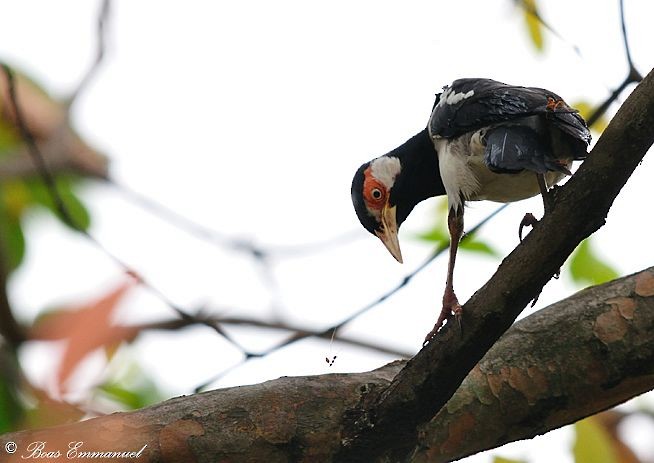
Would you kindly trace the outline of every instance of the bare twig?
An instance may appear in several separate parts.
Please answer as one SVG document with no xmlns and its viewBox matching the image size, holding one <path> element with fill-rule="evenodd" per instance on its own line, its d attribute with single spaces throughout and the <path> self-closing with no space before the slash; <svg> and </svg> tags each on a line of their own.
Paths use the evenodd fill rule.
<svg viewBox="0 0 654 463">
<path fill-rule="evenodd" d="M 176 319 L 147 323 L 131 327 L 138 331 L 153 330 L 159 330 L 174 331 L 199 324 L 214 323 L 223 326 L 243 326 L 292 332 L 297 335 L 327 339 L 331 339 L 332 337 L 328 331 L 322 331 L 314 330 L 283 322 L 267 321 L 254 318 L 240 317 L 203 317 L 199 315 L 194 320 Z M 410 358 L 416 352 L 409 352 L 396 349 L 375 343 L 360 340 L 347 336 L 338 335 L 332 340 L 352 346 L 364 348 L 391 355 L 401 358 Z M 258 356 L 258 354 L 254 354 L 251 356 Z"/>
<path fill-rule="evenodd" d="M 632 82 L 638 82 L 642 81 L 643 77 L 638 71 L 635 67 L 632 58 L 629 45 L 625 21 L 624 6 L 624 0 L 620 0 L 619 4 L 620 8 L 620 14 L 621 28 L 624 47 L 626 57 L 628 62 L 629 68 L 629 74 L 632 79 Z"/>
<path fill-rule="evenodd" d="M 625 54 L 629 68 L 626 76 L 624 80 L 611 94 L 589 117 L 587 122 L 589 126 L 591 126 L 598 121 L 611 105 L 630 84 L 640 82 L 643 78 L 639 71 L 636 68 L 632 59 L 626 29 L 624 11 L 624 0 L 620 0 L 619 4 L 620 8 L 620 12 L 621 28 Z"/>
<path fill-rule="evenodd" d="M 448 244 L 442 244 L 436 248 L 426 260 L 403 278 L 400 283 L 368 304 L 355 311 L 350 315 L 338 323 L 316 333 L 311 333 L 298 331 L 285 340 L 258 354 L 250 356 L 245 356 L 241 361 L 216 375 L 195 388 L 196 392 L 203 390 L 211 384 L 236 368 L 244 364 L 252 358 L 261 358 L 269 355 L 287 346 L 312 336 L 329 339 L 341 328 L 375 307 L 392 296 L 406 286 L 416 275 L 422 271 L 448 248 Z M 504 204 L 491 213 L 471 229 L 467 234 L 463 236 L 462 241 L 471 239 L 477 231 L 489 221 L 506 208 L 509 204 Z"/>
<path fill-rule="evenodd" d="M 128 265 L 107 249 L 92 235 L 85 229 L 78 224 L 71 214 L 58 190 L 55 178 L 49 170 L 44 158 L 31 132 L 28 127 L 18 100 L 15 86 L 14 73 L 8 65 L 2 63 L 2 67 L 8 83 L 9 100 L 15 116 L 15 122 L 21 136 L 27 146 L 30 155 L 36 167 L 40 177 L 44 183 L 58 214 L 64 223 L 78 232 L 108 257 L 127 274 L 137 279 L 142 286 L 147 289 L 179 315 L 182 319 L 193 320 L 194 317 L 167 298 L 160 290 L 148 282 Z M 220 326 L 214 323 L 206 323 L 246 355 L 249 355 L 243 347 L 224 332 Z"/>
<path fill-rule="evenodd" d="M 247 254 L 256 260 L 264 260 L 270 257 L 276 258 L 301 257 L 314 253 L 323 252 L 328 248 L 349 243 L 364 235 L 357 230 L 344 233 L 334 237 L 314 242 L 292 245 L 261 245 L 249 240 L 240 239 L 226 234 L 197 222 L 138 192 L 110 177 L 106 183 L 129 201 L 161 219 L 170 225 L 211 244 L 226 249 Z"/>
<path fill-rule="evenodd" d="M 97 21 L 97 35 L 96 54 L 94 59 L 86 73 L 65 103 L 67 115 L 69 114 L 72 107 L 77 100 L 79 96 L 87 87 L 99 69 L 105 55 L 106 47 L 106 30 L 110 14 L 111 0 L 102 0 Z"/>
<path fill-rule="evenodd" d="M 8 65 L 2 63 L 2 68 L 7 80 L 9 97 L 9 102 L 15 115 L 15 122 L 20 134 L 28 149 L 28 152 L 42 179 L 57 211 L 63 221 L 70 227 L 79 231 L 84 232 L 74 221 L 57 189 L 56 181 L 48 169 L 46 162 L 40 152 L 35 140 L 27 126 L 21 107 L 18 103 L 15 85 L 14 73 Z"/>
</svg>

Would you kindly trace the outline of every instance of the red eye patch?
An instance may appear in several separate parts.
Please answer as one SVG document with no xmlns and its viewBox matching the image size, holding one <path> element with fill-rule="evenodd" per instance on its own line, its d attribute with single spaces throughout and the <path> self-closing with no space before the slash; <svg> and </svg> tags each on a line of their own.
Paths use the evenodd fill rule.
<svg viewBox="0 0 654 463">
<path fill-rule="evenodd" d="M 370 208 L 381 209 L 386 202 L 387 196 L 387 189 L 380 181 L 373 177 L 370 167 L 364 171 L 363 196 L 367 206 Z"/>
</svg>

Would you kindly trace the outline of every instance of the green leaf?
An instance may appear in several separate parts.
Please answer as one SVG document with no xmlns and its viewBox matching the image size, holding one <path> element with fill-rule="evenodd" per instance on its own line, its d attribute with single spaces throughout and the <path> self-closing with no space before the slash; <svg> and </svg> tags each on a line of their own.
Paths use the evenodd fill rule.
<svg viewBox="0 0 654 463">
<path fill-rule="evenodd" d="M 595 105 L 591 105 L 588 101 L 581 100 L 574 103 L 572 107 L 578 110 L 580 115 L 585 119 L 588 120 L 590 116 L 594 113 L 595 109 Z M 595 121 L 597 122 L 592 125 L 591 129 L 597 133 L 600 134 L 605 130 L 608 125 L 608 118 L 604 115 Z"/>
<path fill-rule="evenodd" d="M 5 265 L 6 272 L 10 272 L 20 265 L 25 255 L 25 236 L 21 227 L 19 219 L 14 212 L 10 210 L 6 201 L 4 195 L 0 195 L 0 247 L 1 245 L 0 254 L 5 262 L 0 263 L 0 265 Z"/>
<path fill-rule="evenodd" d="M 156 403 L 158 396 L 155 389 L 147 389 L 142 388 L 138 389 L 129 389 L 117 383 L 112 383 L 99 386 L 98 389 L 106 395 L 112 400 L 124 406 L 129 410 L 133 410 L 141 408 L 153 403 Z"/>
<path fill-rule="evenodd" d="M 3 248 L 1 254 L 6 260 L 7 271 L 10 272 L 18 267 L 24 259 L 26 246 L 25 239 L 20 223 L 14 219 L 4 217 L 0 213 L 0 235 L 1 237 L 0 244 Z"/>
<path fill-rule="evenodd" d="M 495 456 L 493 460 L 493 463 L 526 463 L 526 461 L 524 460 L 518 460 Z"/>
<path fill-rule="evenodd" d="M 0 159 L 2 159 L 4 154 L 13 150 L 20 145 L 20 139 L 17 134 L 14 128 L 4 119 L 0 119 Z M 0 110 L 2 109 L 1 105 L 2 101 L 0 101 Z"/>
<path fill-rule="evenodd" d="M 56 178 L 56 185 L 57 191 L 62 200 L 74 223 L 75 227 L 71 228 L 80 228 L 86 231 L 90 225 L 90 214 L 84 205 L 72 189 L 80 182 L 76 179 L 71 177 L 65 177 L 61 176 Z M 29 186 L 35 202 L 49 209 L 54 215 L 60 219 L 62 218 L 54 204 L 52 196 L 44 183 L 40 179 L 36 179 L 29 182 Z"/>
<path fill-rule="evenodd" d="M 444 227 L 438 225 L 431 229 L 422 233 L 414 235 L 415 238 L 424 241 L 435 244 L 439 247 L 444 247 L 449 246 L 449 242 L 450 238 L 448 233 L 444 229 Z M 473 237 L 469 237 L 468 239 L 462 240 L 459 246 L 459 249 L 479 254 L 482 254 L 495 257 L 499 256 L 499 253 L 487 243 L 477 240 Z"/>
<path fill-rule="evenodd" d="M 415 238 L 424 241 L 431 243 L 436 243 L 440 245 L 447 245 L 449 242 L 449 235 L 443 229 L 442 225 L 435 225 L 432 229 L 425 232 L 414 235 Z"/>
<path fill-rule="evenodd" d="M 96 389 L 98 392 L 129 410 L 138 409 L 162 401 L 164 396 L 153 381 L 143 373 L 143 369 L 133 360 L 126 365 L 124 358 L 120 363 L 122 371 L 115 377 L 100 385 Z"/>
<path fill-rule="evenodd" d="M 522 0 L 524 15 L 524 19 L 533 45 L 538 52 L 542 52 L 544 48 L 543 31 L 542 23 L 539 18 L 538 11 L 536 4 L 536 0 Z"/>
<path fill-rule="evenodd" d="M 575 458 L 575 463 L 618 463 L 617 453 L 610 436 L 606 429 L 594 417 L 590 417 L 574 424 L 576 436 L 573 448 L 573 454 Z"/>
<path fill-rule="evenodd" d="M 0 369 L 3 373 L 0 377 L 0 434 L 16 430 L 24 414 L 24 409 L 22 404 L 18 397 L 17 384 L 17 378 L 19 377 L 17 361 L 13 355 L 3 348 L 0 354 Z"/>
<path fill-rule="evenodd" d="M 436 207 L 435 217 L 437 218 L 435 225 L 430 229 L 424 232 L 413 235 L 416 239 L 437 245 L 437 247 L 445 247 L 449 246 L 450 237 L 444 217 L 447 217 L 448 209 L 447 201 L 441 200 Z M 500 254 L 488 244 L 482 241 L 477 240 L 474 236 L 470 235 L 460 242 L 459 249 L 463 250 L 495 257 Z"/>
<path fill-rule="evenodd" d="M 595 285 L 607 282 L 613 280 L 619 276 L 617 271 L 598 257 L 591 245 L 590 239 L 585 239 L 578 247 L 573 254 L 570 260 L 570 274 L 572 279 L 575 283 L 582 284 Z"/>
<path fill-rule="evenodd" d="M 38 401 L 34 407 L 27 410 L 25 414 L 25 421 L 21 426 L 30 429 L 35 429 L 60 425 L 66 423 L 71 423 L 79 421 L 85 415 L 85 411 L 72 404 L 57 401 L 50 398 L 45 394 L 40 392 L 38 395 Z"/>
<path fill-rule="evenodd" d="M 499 256 L 498 252 L 488 244 L 484 242 L 478 241 L 474 238 L 469 238 L 471 239 L 462 240 L 458 248 L 465 250 L 474 252 L 479 254 L 483 254 L 495 257 Z"/>
</svg>

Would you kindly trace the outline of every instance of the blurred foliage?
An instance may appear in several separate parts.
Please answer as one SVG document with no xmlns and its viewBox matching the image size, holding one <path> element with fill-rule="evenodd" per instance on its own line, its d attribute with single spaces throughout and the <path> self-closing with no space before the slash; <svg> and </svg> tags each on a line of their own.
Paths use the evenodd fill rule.
<svg viewBox="0 0 654 463">
<path fill-rule="evenodd" d="M 0 345 L 0 376 L 0 434 L 16 429 L 24 414 L 23 405 L 19 397 L 19 366 L 14 354 L 7 349 L 6 346 Z"/>
<path fill-rule="evenodd" d="M 598 257 L 591 243 L 590 239 L 585 239 L 577 248 L 572 255 L 569 261 L 570 270 L 569 274 L 574 282 L 580 285 L 595 285 L 607 282 L 616 279 L 619 275 L 617 271 L 607 263 Z"/>
<path fill-rule="evenodd" d="M 580 115 L 587 121 L 594 112 L 597 105 L 593 105 L 588 102 L 584 100 L 580 100 L 571 105 L 574 108 L 578 110 Z M 590 128 L 594 132 L 597 134 L 601 134 L 605 130 L 608 125 L 609 121 L 606 115 L 602 115 L 599 119 L 596 120 Z"/>
<path fill-rule="evenodd" d="M 115 375 L 110 379 L 96 388 L 96 393 L 116 403 L 126 410 L 133 410 L 157 403 L 166 398 L 155 382 L 149 377 L 144 372 L 140 365 L 133 361 L 127 364 L 123 361 L 121 365 L 122 372 Z"/>
<path fill-rule="evenodd" d="M 448 248 L 450 239 L 447 227 L 447 220 L 443 218 L 447 216 L 448 207 L 446 198 L 443 197 L 438 199 L 434 216 L 436 219 L 435 223 L 425 231 L 414 235 L 416 239 L 435 245 L 438 248 Z M 460 249 L 481 255 L 485 255 L 493 257 L 499 257 L 499 253 L 491 245 L 484 241 L 477 240 L 474 235 L 468 234 L 466 239 L 461 241 L 459 248 Z"/>
<path fill-rule="evenodd" d="M 497 456 L 493 458 L 493 463 L 528 463 L 524 460 L 519 460 L 511 459 Z"/>
<path fill-rule="evenodd" d="M 0 433 L 26 427 L 38 428 L 77 421 L 85 415 L 84 411 L 72 404 L 53 399 L 47 392 L 34 387 L 25 381 L 14 352 L 0 345 Z M 58 212 L 50 192 L 35 167 L 32 171 L 12 178 L 5 175 L 0 182 L 0 265 L 4 265 L 8 274 L 20 266 L 25 255 L 26 245 L 24 224 L 29 213 L 37 210 L 48 211 L 67 225 Z M 60 134 L 59 127 L 66 122 L 64 105 L 54 100 L 33 80 L 19 72 L 14 72 L 19 104 L 23 103 L 23 115 L 37 143 L 45 145 Z M 5 77 L 3 73 L 0 77 L 0 161 L 0 167 L 7 166 L 10 173 L 12 166 L 31 165 L 19 130 L 11 116 L 13 112 L 7 98 Z M 74 228 L 87 230 L 91 221 L 89 212 L 76 192 L 84 181 L 81 176 L 70 173 L 56 175 L 55 180 L 57 192 L 73 220 Z M 95 336 L 88 336 L 89 328 L 96 329 L 95 323 L 99 320 L 97 316 L 87 320 L 85 328 L 87 339 L 102 339 Z M 67 367 L 71 372 L 83 357 L 80 353 L 80 359 L 73 359 Z M 56 318 L 56 313 L 38 318 L 42 322 L 48 319 L 51 324 Z M 84 146 L 81 141 L 76 145 L 64 145 L 62 149 L 79 149 Z M 72 329 L 77 325 L 69 319 L 63 324 Z M 0 290 L 6 291 L 7 281 L 0 281 Z M 67 350 L 81 352 L 79 346 L 69 342 L 74 347 Z M 64 361 L 59 373 L 66 365 Z"/>
<path fill-rule="evenodd" d="M 22 224 L 26 213 L 38 207 L 48 210 L 60 218 L 55 207 L 50 194 L 41 179 L 36 178 L 28 179 L 14 179 L 0 183 L 0 243 L 3 247 L 3 253 L 6 257 L 8 270 L 11 271 L 20 265 L 25 253 L 25 239 Z M 89 228 L 91 220 L 88 211 L 74 190 L 82 180 L 78 177 L 69 175 L 56 177 L 57 190 L 62 199 L 76 226 L 84 230 Z"/>
<path fill-rule="evenodd" d="M 24 421 L 20 428 L 35 429 L 76 422 L 83 418 L 86 414 L 84 410 L 73 404 L 53 399 L 44 391 L 34 388 L 27 388 L 30 396 L 30 401 L 34 404 L 28 408 L 26 412 Z"/>
<path fill-rule="evenodd" d="M 9 273 L 20 265 L 24 256 L 26 244 L 22 225 L 26 213 L 39 205 L 59 217 L 50 193 L 36 171 L 30 177 L 7 179 L 0 181 L 0 245 L 3 249 L 1 253 L 7 261 L 5 264 Z M 76 226 L 85 230 L 90 226 L 90 215 L 80 199 L 75 192 L 81 181 L 81 177 L 72 175 L 58 175 L 56 179 L 57 190 L 74 221 Z M 25 156 L 24 147 L 19 131 L 14 122 L 3 109 L 8 106 L 6 101 L 0 96 L 0 164 L 15 161 L 18 156 Z M 51 105 L 56 103 L 46 95 L 42 87 L 24 75 L 16 73 L 21 82 L 30 82 L 30 87 L 24 92 L 36 92 Z M 31 114 L 30 110 L 24 113 Z"/>
<path fill-rule="evenodd" d="M 82 304 L 71 310 L 57 310 L 39 318 L 30 331 L 30 339 L 52 341 L 61 340 L 66 341 L 64 352 L 58 369 L 56 384 L 59 392 L 65 391 L 67 381 L 87 355 L 101 348 L 109 348 L 112 352 L 116 346 L 124 341 L 132 341 L 139 332 L 133 327 L 113 323 L 113 314 L 127 293 L 136 284 L 135 280 L 128 280 L 98 299 Z"/>
<path fill-rule="evenodd" d="M 544 50 L 543 26 L 541 21 L 538 16 L 538 9 L 536 4 L 536 0 L 522 0 L 522 9 L 523 11 L 525 24 L 527 28 L 531 42 L 537 52 L 542 53 Z"/>
<path fill-rule="evenodd" d="M 575 463 L 619 463 L 610 435 L 604 427 L 594 416 L 590 417 L 575 423 L 574 427 L 576 436 L 573 446 L 573 454 L 575 459 Z"/>
</svg>

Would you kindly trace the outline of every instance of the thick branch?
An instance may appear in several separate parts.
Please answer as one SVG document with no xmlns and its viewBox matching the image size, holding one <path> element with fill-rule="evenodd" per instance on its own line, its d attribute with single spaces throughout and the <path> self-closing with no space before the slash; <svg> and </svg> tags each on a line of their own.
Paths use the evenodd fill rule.
<svg viewBox="0 0 654 463">
<path fill-rule="evenodd" d="M 538 312 L 513 326 L 466 379 L 460 389 L 447 405 L 421 432 L 420 444 L 413 457 L 418 461 L 445 461 L 514 440 L 545 432 L 621 402 L 654 387 L 654 267 L 638 274 L 584 291 Z M 0 438 L 0 449 L 9 441 L 17 443 L 18 452 L 6 457 L 8 462 L 21 461 L 30 442 L 47 441 L 46 450 L 66 452 L 70 442 L 84 442 L 82 450 L 111 451 L 138 450 L 147 444 L 139 461 L 147 462 L 174 461 L 339 461 L 335 454 L 340 448 L 343 434 L 342 417 L 347 411 L 362 407 L 388 385 L 405 362 L 395 362 L 372 372 L 357 374 L 337 374 L 309 377 L 283 378 L 256 385 L 223 389 L 170 400 L 138 411 L 114 414 L 60 427 L 7 434 Z"/>
<path fill-rule="evenodd" d="M 513 441 L 539 435 L 627 400 L 654 387 L 654 271 L 653 267 L 634 275 L 577 293 L 571 297 L 516 323 L 489 351 L 479 364 L 471 371 L 455 394 L 441 410 L 421 431 L 421 439 L 411 461 L 447 462 Z"/>
<path fill-rule="evenodd" d="M 343 450 L 338 459 L 346 461 L 374 461 L 378 459 L 402 460 L 418 443 L 418 427 L 433 417 L 454 393 L 465 377 L 532 299 L 536 297 L 580 242 L 602 226 L 613 201 L 654 141 L 654 72 L 650 72 L 619 110 L 582 166 L 564 186 L 556 190 L 555 206 L 516 249 L 505 259 L 491 278 L 463 307 L 463 331 L 445 328 L 429 345 L 418 353 L 397 376 L 391 385 L 372 406 L 351 411 L 356 420 L 347 425 L 349 432 L 345 437 Z"/>
</svg>

